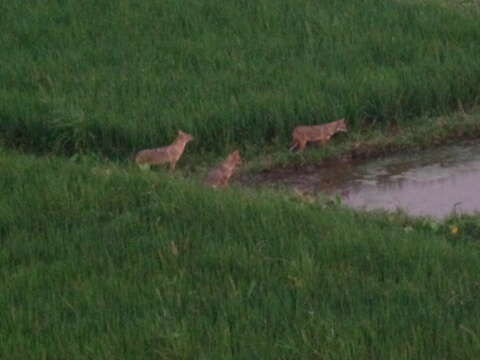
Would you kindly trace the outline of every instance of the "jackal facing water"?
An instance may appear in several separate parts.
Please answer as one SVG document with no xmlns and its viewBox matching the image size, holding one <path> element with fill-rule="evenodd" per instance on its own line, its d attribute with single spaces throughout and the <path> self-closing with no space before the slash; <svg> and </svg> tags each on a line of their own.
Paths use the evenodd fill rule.
<svg viewBox="0 0 480 360">
<path fill-rule="evenodd" d="M 170 165 L 170 169 L 174 171 L 177 161 L 179 160 L 183 153 L 186 145 L 189 141 L 194 140 L 192 136 L 180 130 L 178 132 L 178 136 L 174 142 L 171 145 L 154 149 L 146 149 L 141 151 L 136 154 L 135 162 L 139 165 L 147 164 L 154 165 L 169 163 Z"/>
<path fill-rule="evenodd" d="M 241 160 L 238 149 L 236 150 L 228 155 L 228 156 L 219 166 L 215 168 L 210 171 L 205 182 L 205 184 L 214 188 L 220 187 L 224 187 L 228 186 L 229 180 L 233 173 L 236 167 L 241 164 Z"/>
<path fill-rule="evenodd" d="M 292 134 L 293 140 L 293 145 L 290 149 L 290 151 L 297 147 L 299 151 L 303 150 L 308 142 L 321 142 L 322 145 L 328 142 L 333 135 L 338 132 L 347 132 L 347 127 L 344 118 L 336 121 L 321 125 L 309 126 L 299 126 L 294 129 Z"/>
</svg>

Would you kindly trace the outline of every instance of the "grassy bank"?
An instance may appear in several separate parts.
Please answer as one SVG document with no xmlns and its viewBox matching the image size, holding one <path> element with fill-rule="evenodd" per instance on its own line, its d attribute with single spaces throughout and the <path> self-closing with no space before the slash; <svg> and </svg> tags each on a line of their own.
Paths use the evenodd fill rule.
<svg viewBox="0 0 480 360">
<path fill-rule="evenodd" d="M 432 226 L 426 222 L 357 214 L 338 207 L 323 207 L 268 193 L 255 194 L 234 190 L 222 193 L 210 191 L 188 182 L 154 173 L 144 174 L 81 157 L 76 162 L 23 156 L 0 151 L 0 256 L 2 260 L 0 288 L 0 302 L 3 313 L 0 325 L 0 356 L 12 359 L 121 359 L 269 359 L 474 358 L 479 357 L 480 305 L 476 298 L 478 291 L 478 221 L 474 219 L 452 219 L 461 230 L 453 235 L 448 225 Z"/>
<path fill-rule="evenodd" d="M 145 1 L 140 4 L 131 0 L 82 2 L 49 0 L 41 2 L 0 4 L 0 131 L 7 144 L 48 152 L 100 151 L 111 156 L 126 157 L 141 148 L 170 142 L 178 127 L 198 137 L 192 147 L 194 151 L 221 152 L 225 147 L 273 144 L 287 145 L 291 128 L 298 124 L 321 123 L 345 116 L 353 129 L 360 130 L 372 120 L 382 124 L 405 121 L 413 124 L 419 115 L 439 114 L 454 109 L 458 101 L 472 103 L 479 99 L 478 84 L 480 80 L 480 28 L 477 20 L 452 9 L 422 3 L 372 0 L 324 2 L 301 0 L 280 5 L 274 1 L 249 2 L 208 0 L 200 3 L 192 1 Z"/>
<path fill-rule="evenodd" d="M 428 2 L 438 4 L 455 10 L 460 11 L 464 14 L 474 16 L 480 15 L 480 0 L 411 0 L 417 2 Z"/>
<path fill-rule="evenodd" d="M 308 197 L 237 188 L 216 192 L 197 184 L 204 171 L 228 151 L 240 146 L 245 162 L 243 172 L 296 164 L 317 163 L 330 156 L 365 157 L 400 150 L 415 150 L 463 138 L 480 137 L 480 114 L 469 106 L 478 103 L 480 76 L 480 27 L 473 11 L 433 5 L 425 1 L 346 0 L 342 1 L 295 0 L 291 2 L 227 0 L 99 1 L 47 0 L 40 2 L 0 2 L 0 310 L 0 359 L 261 359 L 474 359 L 480 357 L 479 249 L 480 217 L 453 217 L 441 223 L 394 214 L 360 214 L 327 201 L 310 203 Z M 170 143 L 178 128 L 195 135 L 174 175 L 160 171 L 142 172 L 131 164 L 131 155 L 140 148 Z M 328 147 L 299 154 L 286 152 L 294 125 L 325 122 L 346 117 L 351 131 L 334 138 Z M 22 155 L 6 148 L 73 157 Z M 115 163 L 104 158 L 122 159 Z"/>
<path fill-rule="evenodd" d="M 291 152 L 284 146 L 275 145 L 266 147 L 259 153 L 257 147 L 247 148 L 244 152 L 246 161 L 239 171 L 246 173 L 271 170 L 275 168 L 304 166 L 305 165 L 319 165 L 325 160 L 371 159 L 384 156 L 398 152 L 416 152 L 429 148 L 480 138 L 480 108 L 474 108 L 467 112 L 461 111 L 444 116 L 436 117 L 419 117 L 416 122 L 399 126 L 370 126 L 358 131 L 350 131 L 348 135 L 342 134 L 336 136 L 325 146 L 319 146 L 312 144 L 303 152 Z M 190 172 L 199 170 L 200 174 L 215 158 L 204 155 L 199 155 L 188 153 L 184 162 L 184 167 Z"/>
</svg>

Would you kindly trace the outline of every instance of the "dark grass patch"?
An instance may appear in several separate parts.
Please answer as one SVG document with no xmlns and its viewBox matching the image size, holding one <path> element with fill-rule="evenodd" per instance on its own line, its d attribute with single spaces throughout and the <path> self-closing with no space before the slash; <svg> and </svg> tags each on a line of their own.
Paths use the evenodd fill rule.
<svg viewBox="0 0 480 360">
<path fill-rule="evenodd" d="M 449 9 L 437 6 L 374 0 L 323 2 L 305 0 L 283 4 L 271 1 L 256 3 L 211 0 L 200 3 L 189 1 L 135 2 L 128 0 L 112 3 L 105 1 L 49 1 L 1 7 L 0 131 L 8 142 L 44 152 L 60 152 L 99 151 L 111 157 L 126 157 L 141 148 L 169 143 L 178 128 L 191 133 L 198 139 L 191 151 L 223 152 L 226 147 L 287 143 L 294 125 L 321 123 L 345 117 L 354 131 L 362 129 L 366 119 L 380 125 L 403 122 L 414 125 L 420 115 L 433 115 L 451 111 L 460 99 L 464 103 L 474 103 L 479 97 L 480 63 L 479 28 L 476 20 Z"/>
</svg>

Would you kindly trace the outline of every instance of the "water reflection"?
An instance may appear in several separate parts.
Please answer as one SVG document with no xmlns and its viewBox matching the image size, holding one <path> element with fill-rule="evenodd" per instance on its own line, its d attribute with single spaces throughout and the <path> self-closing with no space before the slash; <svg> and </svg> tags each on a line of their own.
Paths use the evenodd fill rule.
<svg viewBox="0 0 480 360">
<path fill-rule="evenodd" d="M 321 192 L 333 195 L 340 195 L 345 203 L 353 207 L 369 210 L 376 209 L 396 210 L 401 209 L 412 215 L 418 215 L 442 218 L 451 214 L 454 210 L 458 213 L 472 213 L 480 211 L 480 144 L 464 144 L 410 154 L 403 154 L 379 160 L 360 163 L 342 162 L 331 165 L 299 171 L 295 170 L 280 170 L 254 180 L 255 183 L 280 184 L 314 193 Z"/>
<path fill-rule="evenodd" d="M 367 183 L 360 181 L 350 185 L 343 185 L 344 191 L 340 190 L 345 203 L 356 208 L 363 208 L 367 210 L 376 209 L 383 209 L 392 210 L 401 209 L 413 215 L 433 216 L 439 218 L 447 216 L 454 210 L 458 213 L 469 213 L 480 210 L 480 195 L 477 190 L 480 182 L 480 172 L 476 170 L 455 175 L 427 180 L 406 178 L 400 179 L 386 179 L 377 183 Z M 421 176 L 421 167 L 418 172 Z"/>
</svg>

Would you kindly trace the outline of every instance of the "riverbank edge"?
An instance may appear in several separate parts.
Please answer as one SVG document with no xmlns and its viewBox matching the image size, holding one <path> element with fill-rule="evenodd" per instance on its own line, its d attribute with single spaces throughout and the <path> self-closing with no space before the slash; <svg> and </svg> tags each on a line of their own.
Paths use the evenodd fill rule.
<svg viewBox="0 0 480 360">
<path fill-rule="evenodd" d="M 372 126 L 362 131 L 351 132 L 335 136 L 328 144 L 321 148 L 314 145 L 309 146 L 302 153 L 274 148 L 267 150 L 264 155 L 255 155 L 248 159 L 240 172 L 242 176 L 270 172 L 281 169 L 299 170 L 304 167 L 321 167 L 325 164 L 337 161 L 362 160 L 371 160 L 402 152 L 414 152 L 446 145 L 459 141 L 463 141 L 480 139 L 480 107 L 470 112 L 460 111 L 449 115 L 430 118 L 426 117 L 420 118 L 415 125 L 409 124 L 397 124 L 393 126 L 381 128 Z"/>
</svg>

